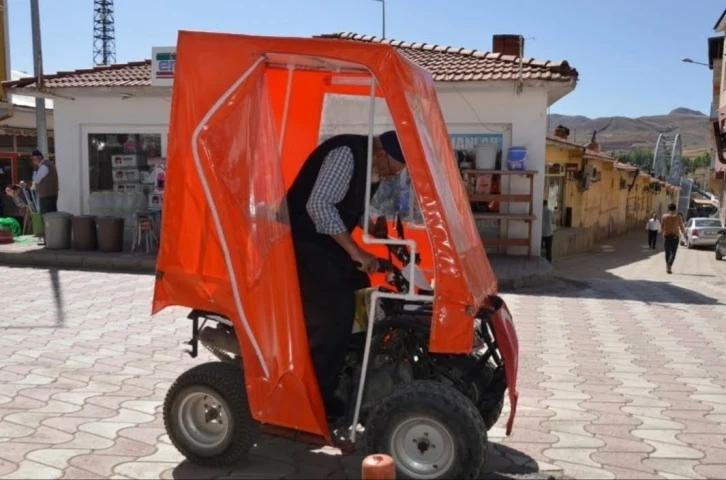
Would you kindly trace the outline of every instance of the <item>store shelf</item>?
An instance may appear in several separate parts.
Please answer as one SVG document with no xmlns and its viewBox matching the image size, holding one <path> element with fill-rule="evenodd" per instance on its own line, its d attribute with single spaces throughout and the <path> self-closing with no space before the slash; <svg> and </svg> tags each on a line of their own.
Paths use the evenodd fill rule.
<svg viewBox="0 0 726 480">
<path fill-rule="evenodd" d="M 525 221 L 528 225 L 526 238 L 481 238 L 485 246 L 501 246 L 508 247 L 512 246 L 527 247 L 529 256 L 532 256 L 532 223 L 537 218 L 534 212 L 534 178 L 537 172 L 529 170 L 516 171 L 512 170 L 489 170 L 469 169 L 461 171 L 466 183 L 470 202 L 479 203 L 498 202 L 500 205 L 504 203 L 529 203 L 528 213 L 501 213 L 497 212 L 473 213 L 475 220 Z M 510 193 L 476 193 L 473 188 L 476 183 L 476 177 L 485 175 L 492 176 L 525 176 L 529 181 L 529 191 L 525 193 L 514 194 Z"/>
</svg>

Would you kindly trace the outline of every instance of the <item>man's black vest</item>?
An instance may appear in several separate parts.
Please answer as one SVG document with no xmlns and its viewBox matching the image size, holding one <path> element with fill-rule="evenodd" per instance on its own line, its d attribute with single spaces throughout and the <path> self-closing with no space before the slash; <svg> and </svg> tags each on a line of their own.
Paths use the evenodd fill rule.
<svg viewBox="0 0 726 480">
<path fill-rule="evenodd" d="M 287 193 L 287 200 L 289 215 L 293 236 L 296 241 L 330 242 L 331 247 L 340 247 L 330 236 L 317 233 L 315 226 L 307 211 L 307 203 L 317 179 L 323 163 L 328 153 L 339 147 L 346 146 L 350 148 L 354 157 L 354 171 L 345 197 L 336 206 L 340 216 L 349 233 L 353 231 L 360 221 L 364 213 L 367 175 L 367 165 L 368 137 L 364 135 L 342 134 L 330 138 L 317 147 L 308 157 Z M 371 184 L 371 199 L 377 190 L 378 183 Z"/>
</svg>

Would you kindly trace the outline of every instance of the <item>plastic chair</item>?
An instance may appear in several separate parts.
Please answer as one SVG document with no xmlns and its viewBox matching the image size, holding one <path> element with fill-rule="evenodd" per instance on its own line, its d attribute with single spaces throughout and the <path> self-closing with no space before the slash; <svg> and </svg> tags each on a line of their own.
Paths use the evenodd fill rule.
<svg viewBox="0 0 726 480">
<path fill-rule="evenodd" d="M 134 214 L 135 222 L 135 237 L 132 248 L 132 252 L 136 251 L 137 247 L 144 245 L 147 254 L 155 252 L 158 247 L 158 240 L 154 218 L 151 212 L 137 212 Z"/>
</svg>

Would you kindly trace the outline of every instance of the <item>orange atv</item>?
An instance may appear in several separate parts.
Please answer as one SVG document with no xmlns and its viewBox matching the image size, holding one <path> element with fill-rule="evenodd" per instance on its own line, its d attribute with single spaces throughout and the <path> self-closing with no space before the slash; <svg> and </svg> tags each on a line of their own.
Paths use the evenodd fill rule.
<svg viewBox="0 0 726 480">
<path fill-rule="evenodd" d="M 172 442 L 190 461 L 208 466 L 234 463 L 257 443 L 262 432 L 350 450 L 363 441 L 365 451 L 392 455 L 402 478 L 477 478 L 487 458 L 487 430 L 498 420 L 507 390 L 511 407 L 506 432 L 511 433 L 517 402 L 518 341 L 510 313 L 497 293 L 496 280 L 484 251 L 459 174 L 430 75 L 387 46 L 328 39 L 273 38 L 180 31 L 173 97 L 167 179 L 153 313 L 175 304 L 191 308 L 191 356 L 197 356 L 199 342 L 221 361 L 195 366 L 180 377 L 169 390 L 164 407 L 165 424 Z M 324 120 L 331 117 L 332 95 L 369 100 L 367 130 L 371 142 L 376 128 L 376 98 L 384 100 L 407 160 L 412 205 L 421 205 L 419 214 L 391 220 L 382 215 L 355 238 L 380 257 L 380 273 L 372 276 L 374 288 L 360 293 L 361 308 L 337 395 L 347 403 L 347 414 L 333 426 L 328 423 L 310 356 L 285 196 L 308 153 L 320 143 Z M 368 191 L 365 218 L 372 218 Z M 392 226 L 397 237 L 388 237 Z"/>
</svg>

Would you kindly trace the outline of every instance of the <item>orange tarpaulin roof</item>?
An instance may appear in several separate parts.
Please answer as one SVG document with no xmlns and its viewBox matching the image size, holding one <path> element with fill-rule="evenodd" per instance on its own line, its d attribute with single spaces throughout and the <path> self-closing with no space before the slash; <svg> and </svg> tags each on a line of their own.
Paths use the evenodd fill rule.
<svg viewBox="0 0 726 480">
<path fill-rule="evenodd" d="M 437 279 L 430 349 L 435 352 L 469 352 L 473 344 L 473 313 L 496 288 L 496 281 L 483 248 L 458 171 L 430 75 L 390 47 L 324 39 L 274 38 L 184 31 L 179 33 L 170 127 L 167 178 L 153 312 L 174 304 L 216 312 L 232 319 L 241 346 L 250 405 L 256 419 L 329 437 L 308 349 L 289 224 L 286 217 L 285 192 L 309 153 L 318 145 L 324 97 L 331 92 L 368 95 L 371 89 L 366 80 L 373 75 L 386 102 L 400 139 L 427 230 L 416 236 L 422 255 L 429 255 Z"/>
</svg>

